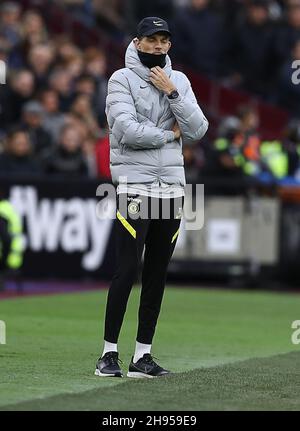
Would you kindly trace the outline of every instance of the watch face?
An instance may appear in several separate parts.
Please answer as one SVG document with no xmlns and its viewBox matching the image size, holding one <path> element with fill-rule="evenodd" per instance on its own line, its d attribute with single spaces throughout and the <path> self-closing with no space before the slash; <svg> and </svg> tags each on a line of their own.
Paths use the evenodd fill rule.
<svg viewBox="0 0 300 431">
<path fill-rule="evenodd" d="M 178 91 L 174 90 L 168 97 L 172 99 L 176 99 L 179 95 Z"/>
</svg>

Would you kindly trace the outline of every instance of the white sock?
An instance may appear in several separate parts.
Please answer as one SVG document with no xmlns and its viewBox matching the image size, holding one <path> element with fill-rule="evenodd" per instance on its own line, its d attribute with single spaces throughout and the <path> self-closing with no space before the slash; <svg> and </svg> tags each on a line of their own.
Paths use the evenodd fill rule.
<svg viewBox="0 0 300 431">
<path fill-rule="evenodd" d="M 145 344 L 137 342 L 136 343 L 135 353 L 134 355 L 133 362 L 135 363 L 141 358 L 142 358 L 145 353 L 150 353 L 152 344 Z"/>
<path fill-rule="evenodd" d="M 117 347 L 117 343 L 111 343 L 104 340 L 104 349 L 102 354 L 102 358 L 103 357 L 105 353 L 112 351 L 116 352 L 118 351 Z"/>
</svg>

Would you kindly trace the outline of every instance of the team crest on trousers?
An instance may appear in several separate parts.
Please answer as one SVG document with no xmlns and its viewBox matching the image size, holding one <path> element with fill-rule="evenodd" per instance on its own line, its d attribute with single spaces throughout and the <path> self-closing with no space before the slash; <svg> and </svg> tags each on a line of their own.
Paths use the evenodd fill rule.
<svg viewBox="0 0 300 431">
<path fill-rule="evenodd" d="M 131 214 L 136 214 L 138 213 L 140 209 L 140 205 L 139 202 L 137 202 L 133 200 L 134 201 L 131 201 L 128 205 L 128 212 Z"/>
</svg>

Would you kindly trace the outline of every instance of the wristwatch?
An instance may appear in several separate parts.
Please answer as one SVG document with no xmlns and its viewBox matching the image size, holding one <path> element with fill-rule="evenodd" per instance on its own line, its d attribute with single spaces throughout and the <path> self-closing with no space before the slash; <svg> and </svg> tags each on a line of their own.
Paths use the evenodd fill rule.
<svg viewBox="0 0 300 431">
<path fill-rule="evenodd" d="M 179 95 L 178 91 L 177 90 L 173 90 L 167 97 L 170 99 L 176 99 Z"/>
</svg>

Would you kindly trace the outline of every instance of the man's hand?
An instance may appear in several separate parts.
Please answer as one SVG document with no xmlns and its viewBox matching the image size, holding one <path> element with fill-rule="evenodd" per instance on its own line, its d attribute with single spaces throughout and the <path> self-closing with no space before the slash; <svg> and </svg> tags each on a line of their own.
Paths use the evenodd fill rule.
<svg viewBox="0 0 300 431">
<path fill-rule="evenodd" d="M 151 68 L 150 76 L 150 80 L 155 87 L 159 90 L 163 92 L 168 95 L 171 94 L 172 91 L 177 90 L 173 83 L 172 82 L 163 69 L 158 66 Z"/>
<path fill-rule="evenodd" d="M 181 136 L 181 132 L 179 127 L 177 121 L 176 121 L 172 129 L 173 133 L 174 131 L 175 136 L 175 140 L 178 140 Z"/>
</svg>

